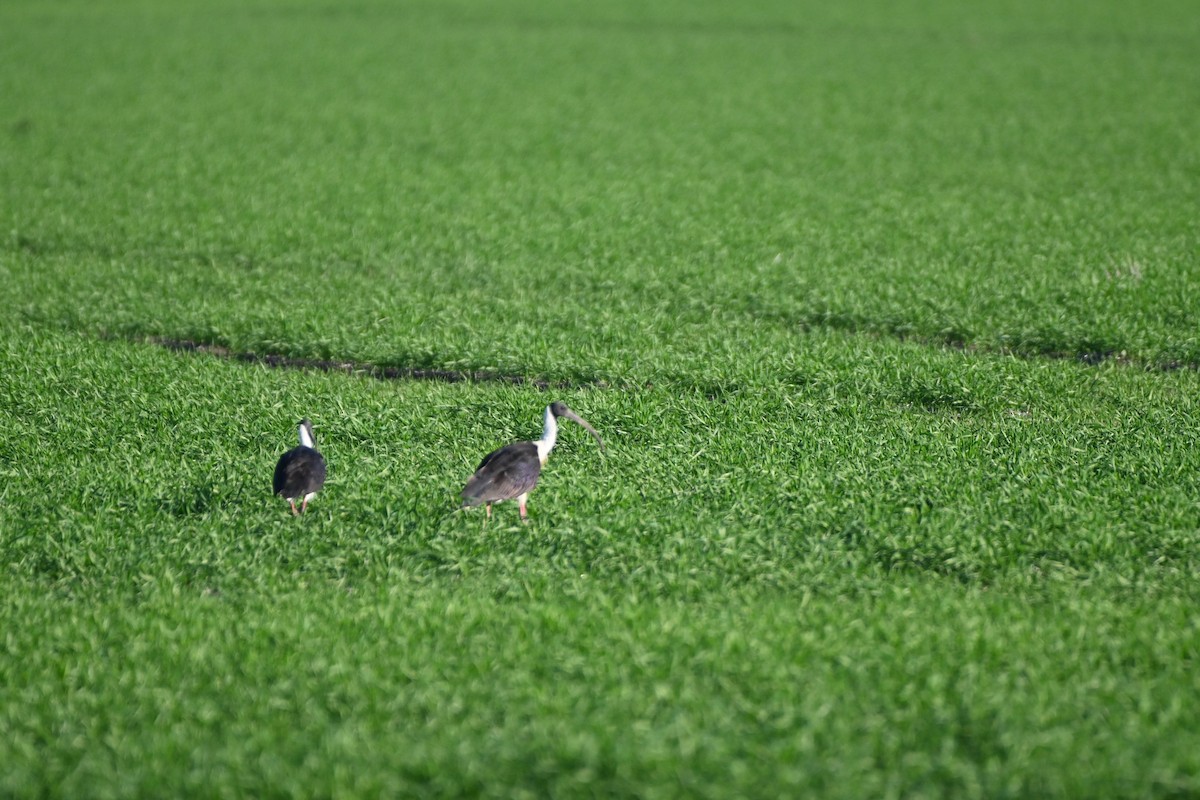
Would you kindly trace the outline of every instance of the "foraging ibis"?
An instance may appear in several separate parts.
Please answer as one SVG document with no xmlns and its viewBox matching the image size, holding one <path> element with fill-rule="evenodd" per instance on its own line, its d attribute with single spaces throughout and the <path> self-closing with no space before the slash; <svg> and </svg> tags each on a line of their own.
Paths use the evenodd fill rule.
<svg viewBox="0 0 1200 800">
<path fill-rule="evenodd" d="M 316 448 L 311 423 L 307 418 L 299 422 L 299 445 L 283 454 L 276 465 L 273 482 L 274 494 L 282 497 L 289 502 L 294 516 L 304 512 L 309 501 L 322 487 L 326 476 L 326 465 L 323 457 Z M 298 499 L 302 499 L 299 511 L 294 502 Z"/>
<path fill-rule="evenodd" d="M 517 499 L 521 520 L 527 519 L 527 496 L 536 486 L 541 470 L 556 442 L 558 429 L 557 418 L 564 417 L 581 425 L 595 438 L 602 451 L 604 447 L 601 437 L 589 423 L 561 402 L 554 402 L 545 408 L 543 434 L 539 440 L 513 443 L 492 452 L 484 458 L 462 491 L 463 508 L 484 504 L 490 519 L 492 504 L 511 499 Z"/>
</svg>

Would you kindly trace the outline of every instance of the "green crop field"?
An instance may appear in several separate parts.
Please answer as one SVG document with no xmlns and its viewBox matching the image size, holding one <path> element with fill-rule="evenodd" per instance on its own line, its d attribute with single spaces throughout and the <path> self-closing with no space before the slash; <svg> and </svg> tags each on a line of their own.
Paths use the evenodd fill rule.
<svg viewBox="0 0 1200 800">
<path fill-rule="evenodd" d="M 1200 14 L 1185 0 L 961 3 L 483 0 L 5 0 L 0 10 L 0 797 L 1200 797 Z M 522 524 L 512 503 L 455 513 L 463 484 L 490 449 L 540 434 L 543 407 L 562 399 L 600 429 L 606 449 L 566 424 Z M 306 415 L 329 465 L 329 480 L 301 518 L 271 493 L 272 469 Z"/>
</svg>

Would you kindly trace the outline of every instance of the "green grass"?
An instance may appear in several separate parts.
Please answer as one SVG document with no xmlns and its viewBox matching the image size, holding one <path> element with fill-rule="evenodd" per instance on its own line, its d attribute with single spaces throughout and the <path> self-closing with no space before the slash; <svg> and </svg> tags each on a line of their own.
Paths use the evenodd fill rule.
<svg viewBox="0 0 1200 800">
<path fill-rule="evenodd" d="M 355 3 L 341 6 L 259 3 L 241 5 L 116 3 L 83 13 L 75 4 L 12 3 L 6 14 L 3 83 L 8 122 L 0 170 L 6 193 L 5 278 L 15 310 L 34 322 L 141 335 L 167 332 L 234 346 L 396 363 L 438 363 L 548 373 L 681 377 L 731 361 L 727 342 L 752 340 L 762 357 L 795 348 L 797 331 L 824 325 L 1033 353 L 1120 355 L 1150 364 L 1200 364 L 1195 311 L 1200 119 L 1200 90 L 1191 79 L 1200 27 L 1186 2 L 1138 7 L 1020 3 L 975 17 L 950 8 L 861 7 L 856 14 L 781 3 L 738 12 L 721 3 L 680 4 L 649 13 L 620 5 Z"/>
<path fill-rule="evenodd" d="M 6 434 L 0 519 L 6 563 L 1 717 L 7 792 L 77 794 L 94 785 L 117 795 L 401 793 L 829 794 L 1153 794 L 1195 791 L 1196 744 L 1190 707 L 1197 694 L 1195 432 L 1171 424 L 1194 414 L 1195 376 L 989 358 L 844 337 L 813 338 L 809 378 L 711 399 L 701 393 L 586 391 L 563 395 L 605 429 L 610 447 L 602 457 L 582 433 L 566 429 L 524 527 L 504 505 L 489 526 L 480 513 L 446 516 L 476 457 L 499 442 L 535 433 L 541 396 L 535 389 L 372 379 L 267 369 L 149 347 L 27 331 L 10 333 L 0 370 Z M 292 439 L 292 407 L 308 408 L 333 469 L 328 486 L 301 521 L 266 494 L 273 459 Z"/>
<path fill-rule="evenodd" d="M 998 4 L 976 13 L 945 5 L 672 4 L 288 2 L 13 2 L 0 6 L 0 271 L 8 307 L 0 331 L 0 796 L 475 796 L 1182 797 L 1200 794 L 1200 591 L 1198 248 L 1200 92 L 1193 78 L 1200 27 L 1190 5 Z M 568 425 L 520 525 L 514 507 L 452 514 L 463 481 L 490 448 L 539 433 L 542 406 L 562 398 L 599 428 L 608 450 Z M 270 473 L 301 415 L 312 417 L 331 477 L 302 520 L 269 494 Z M 376 380 L 368 366 L 488 374 L 551 382 Z M 237 358 L 242 353 L 358 363 L 361 372 L 277 369 Z M 157 341 L 211 344 L 213 352 L 169 350 Z"/>
</svg>

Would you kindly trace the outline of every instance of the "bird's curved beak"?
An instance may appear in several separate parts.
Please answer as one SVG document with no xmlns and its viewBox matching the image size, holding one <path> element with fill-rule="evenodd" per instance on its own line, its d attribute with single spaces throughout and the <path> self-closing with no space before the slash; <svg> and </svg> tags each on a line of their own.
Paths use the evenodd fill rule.
<svg viewBox="0 0 1200 800">
<path fill-rule="evenodd" d="M 568 409 L 564 415 L 583 427 L 595 438 L 601 450 L 604 451 L 604 444 L 598 432 L 584 419 L 574 412 Z"/>
</svg>

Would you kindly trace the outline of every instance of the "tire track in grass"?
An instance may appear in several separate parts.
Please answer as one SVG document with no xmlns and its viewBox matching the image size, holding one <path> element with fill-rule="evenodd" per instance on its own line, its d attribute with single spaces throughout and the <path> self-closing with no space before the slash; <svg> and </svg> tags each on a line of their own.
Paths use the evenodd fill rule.
<svg viewBox="0 0 1200 800">
<path fill-rule="evenodd" d="M 447 382 L 498 383 L 516 386 L 531 386 L 541 391 L 553 389 L 606 388 L 627 389 L 631 386 L 613 384 L 603 378 L 591 377 L 573 381 L 552 381 L 521 374 L 500 372 L 495 370 L 457 370 L 410 366 L 382 365 L 345 359 L 322 359 L 269 353 L 239 352 L 222 345 L 186 339 L 151 337 L 145 341 L 175 352 L 200 353 L 238 362 L 263 365 L 274 368 L 305 370 L 363 375 L 381 380 L 418 380 Z"/>
<path fill-rule="evenodd" d="M 586 376 L 570 380 L 551 380 L 525 374 L 485 369 L 454 369 L 396 364 L 386 365 L 350 359 L 330 359 L 248 351 L 238 351 L 224 345 L 192 339 L 168 337 L 147 337 L 140 340 L 175 352 L 203 354 L 241 363 L 260 364 L 271 368 L 331 372 L 364 376 L 384 381 L 414 380 L 453 383 L 501 384 L 513 386 L 529 386 L 541 391 L 590 389 L 628 391 L 654 388 L 654 382 L 617 382 L 598 376 Z M 1007 355 L 1027 360 L 1072 361 L 1091 367 L 1111 364 L 1153 372 L 1167 373 L 1182 370 L 1200 370 L 1200 364 L 1189 361 L 1145 362 L 1130 358 L 1125 352 L 1106 352 L 1034 351 L 1017 348 L 996 348 L 976 343 L 908 333 L 890 334 L 872 328 L 858 328 L 854 332 L 860 335 L 914 342 L 939 349 L 963 351 L 980 355 Z M 716 402 L 743 389 L 742 385 L 696 381 L 684 376 L 673 376 L 671 382 L 700 391 L 711 401 Z"/>
<path fill-rule="evenodd" d="M 962 326 L 932 327 L 906 319 L 879 319 L 848 312 L 820 310 L 803 312 L 743 311 L 743 315 L 752 320 L 760 320 L 801 330 L 829 330 L 882 339 L 916 343 L 927 347 L 968 352 L 973 354 L 1011 356 L 1028 360 L 1072 361 L 1089 366 L 1116 364 L 1123 367 L 1140 368 L 1149 372 L 1200 371 L 1200 361 L 1182 357 L 1140 355 L 1118 343 L 1084 338 L 1074 347 L 1067 336 L 1057 337 L 1043 333 L 1033 334 L 1001 333 L 989 339 L 974 336 Z"/>
<path fill-rule="evenodd" d="M 516 386 L 530 386 L 540 391 L 589 389 L 625 391 L 647 390 L 655 388 L 653 380 L 637 383 L 612 381 L 602 377 L 587 377 L 575 380 L 551 380 L 515 373 L 506 373 L 494 370 L 458 370 L 396 365 L 387 366 L 347 359 L 322 359 L 278 354 L 236 351 L 223 345 L 193 340 L 164 337 L 149 337 L 135 340 L 146 342 L 175 352 L 203 354 L 241 363 L 259 364 L 273 368 L 343 373 L 349 375 L 359 375 L 386 381 L 410 380 L 446 382 L 495 383 Z M 742 384 L 735 382 L 715 383 L 691 380 L 683 376 L 675 376 L 670 379 L 673 384 L 701 392 L 711 402 L 723 402 L 726 397 L 743 390 Z"/>
</svg>

